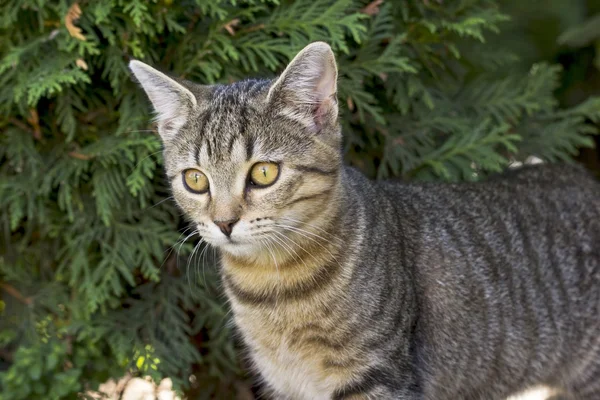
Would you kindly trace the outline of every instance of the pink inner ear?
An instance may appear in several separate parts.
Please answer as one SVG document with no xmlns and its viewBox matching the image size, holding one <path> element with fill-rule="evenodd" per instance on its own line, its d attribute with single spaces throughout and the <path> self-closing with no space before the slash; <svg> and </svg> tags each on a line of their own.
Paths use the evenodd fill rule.
<svg viewBox="0 0 600 400">
<path fill-rule="evenodd" d="M 323 109 L 323 105 L 322 103 L 315 106 L 314 106 L 312 114 L 313 114 L 314 127 L 316 132 L 318 132 L 322 129 L 323 121 L 324 110 Z"/>
<path fill-rule="evenodd" d="M 314 89 L 316 103 L 312 111 L 315 130 L 317 132 L 321 130 L 328 116 L 336 102 L 335 100 L 336 92 L 336 71 L 328 65 L 323 65 L 323 69 L 320 73 Z"/>
<path fill-rule="evenodd" d="M 318 99 L 321 101 L 315 105 L 312 111 L 314 124 L 315 124 L 315 131 L 317 132 L 321 130 L 326 119 L 328 115 L 327 114 L 332 111 L 332 107 L 335 102 L 334 97 L 335 99 L 335 94 L 322 99 Z"/>
</svg>

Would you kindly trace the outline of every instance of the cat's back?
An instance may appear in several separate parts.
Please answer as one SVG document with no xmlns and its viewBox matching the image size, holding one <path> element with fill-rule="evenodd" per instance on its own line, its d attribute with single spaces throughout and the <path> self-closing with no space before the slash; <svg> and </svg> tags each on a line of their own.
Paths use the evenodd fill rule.
<svg viewBox="0 0 600 400">
<path fill-rule="evenodd" d="M 582 168 L 564 165 L 536 165 L 508 171 L 483 182 L 459 184 L 408 184 L 388 183 L 384 185 L 388 200 L 396 205 L 400 223 L 404 226 L 405 240 L 410 240 L 412 252 L 409 258 L 413 264 L 422 312 L 420 324 L 427 346 L 423 347 L 421 356 L 430 369 L 432 398 L 443 398 L 449 394 L 470 398 L 490 398 L 513 385 L 526 387 L 542 380 L 549 384 L 577 380 L 582 368 L 598 368 L 596 350 L 600 350 L 600 246 L 600 184 Z M 485 381 L 497 383 L 485 387 Z M 471 386 L 472 392 L 460 392 Z"/>
<path fill-rule="evenodd" d="M 506 170 L 483 181 L 470 183 L 405 183 L 398 181 L 387 181 L 379 184 L 388 199 L 402 206 L 409 204 L 430 214 L 438 212 L 443 214 L 450 208 L 454 209 L 467 208 L 465 201 L 487 202 L 498 205 L 498 211 L 504 205 L 508 207 L 531 202 L 563 202 L 567 204 L 581 203 L 583 207 L 592 211 L 600 212 L 600 183 L 587 171 L 583 168 L 578 166 L 562 164 L 543 164 Z"/>
<path fill-rule="evenodd" d="M 581 290 L 593 278 L 598 285 L 592 289 L 600 294 L 600 191 L 600 183 L 591 174 L 581 167 L 559 164 L 545 164 L 509 170 L 481 182 L 448 184 L 404 184 L 388 182 L 384 184 L 386 199 L 395 207 L 397 218 L 394 223 L 402 225 L 403 240 L 411 242 L 415 257 L 427 265 L 424 271 L 435 270 L 435 265 L 444 265 L 450 273 L 460 274 L 466 271 L 472 274 L 481 273 L 487 278 L 509 285 L 502 274 L 509 269 L 522 273 L 536 275 L 535 279 L 562 280 Z M 552 269 L 563 274 L 559 276 L 548 275 Z"/>
<path fill-rule="evenodd" d="M 449 224 L 466 234 L 489 230 L 502 231 L 510 229 L 512 234 L 516 232 L 498 221 L 518 218 L 522 229 L 527 230 L 544 224 L 561 223 L 566 224 L 568 229 L 582 229 L 586 226 L 598 226 L 600 217 L 600 183 L 582 167 L 562 164 L 543 164 L 508 170 L 483 181 L 468 183 L 407 183 L 396 181 L 387 181 L 376 184 L 379 190 L 375 190 L 397 213 L 400 223 L 408 230 L 437 229 L 440 225 Z M 582 233 L 593 234 L 597 228 Z"/>
<path fill-rule="evenodd" d="M 417 249 L 440 246 L 445 250 L 454 250 L 469 253 L 519 251 L 533 254 L 544 250 L 542 245 L 549 240 L 557 251 L 570 246 L 586 249 L 600 243 L 600 182 L 582 167 L 564 164 L 542 164 L 507 170 L 484 181 L 465 183 L 419 183 L 396 181 L 373 182 L 368 180 L 355 171 L 349 173 L 350 179 L 365 201 L 367 218 L 372 230 L 392 232 L 398 241 Z M 395 241 L 389 241 L 388 247 L 396 246 Z"/>
</svg>

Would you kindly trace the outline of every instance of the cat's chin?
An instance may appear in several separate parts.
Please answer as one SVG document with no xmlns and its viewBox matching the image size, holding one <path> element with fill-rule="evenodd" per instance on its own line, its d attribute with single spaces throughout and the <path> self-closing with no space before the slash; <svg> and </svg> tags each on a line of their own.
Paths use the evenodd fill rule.
<svg viewBox="0 0 600 400">
<path fill-rule="evenodd" d="M 247 257 L 255 255 L 260 251 L 260 245 L 256 243 L 240 242 L 231 241 L 231 242 L 222 243 L 216 246 L 220 250 L 229 254 L 233 256 L 240 257 Z"/>
</svg>

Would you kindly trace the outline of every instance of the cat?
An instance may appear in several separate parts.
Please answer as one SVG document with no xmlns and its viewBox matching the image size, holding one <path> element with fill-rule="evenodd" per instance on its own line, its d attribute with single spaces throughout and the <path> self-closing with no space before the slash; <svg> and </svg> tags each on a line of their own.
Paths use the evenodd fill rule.
<svg viewBox="0 0 600 400">
<path fill-rule="evenodd" d="M 392 399 L 411 400 L 502 399 L 540 385 L 552 388 L 566 398 L 586 400 L 600 399 L 600 184 L 580 167 L 548 164 L 523 167 L 483 182 L 454 184 L 373 181 L 343 163 L 337 97 L 337 68 L 334 54 L 328 44 L 316 41 L 303 49 L 276 80 L 247 80 L 227 85 L 200 85 L 172 78 L 137 60 L 131 61 L 130 68 L 155 108 L 158 131 L 164 144 L 165 168 L 176 202 L 195 225 L 206 242 L 219 249 L 221 279 L 237 325 L 254 365 L 275 399 Z"/>
</svg>

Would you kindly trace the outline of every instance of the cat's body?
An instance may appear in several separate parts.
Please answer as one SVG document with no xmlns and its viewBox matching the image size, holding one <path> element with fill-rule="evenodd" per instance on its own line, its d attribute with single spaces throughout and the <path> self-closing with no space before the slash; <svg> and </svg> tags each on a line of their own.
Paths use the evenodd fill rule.
<svg viewBox="0 0 600 400">
<path fill-rule="evenodd" d="M 301 294 L 251 298 L 240 290 L 257 290 L 248 283 L 233 291 L 224 281 L 233 306 L 236 322 L 245 339 L 255 364 L 279 395 L 286 394 L 292 398 L 329 399 L 359 393 L 379 394 L 383 398 L 412 399 L 501 399 L 540 384 L 562 389 L 577 389 L 578 382 L 597 386 L 588 399 L 600 397 L 600 244 L 600 186 L 579 169 L 562 166 L 530 167 L 486 183 L 448 185 L 430 184 L 374 183 L 351 169 L 345 169 L 340 221 L 333 225 L 346 227 L 327 233 L 315 231 L 333 242 L 322 241 L 342 265 L 336 276 Z M 301 262 L 281 268 L 302 268 Z M 226 256 L 224 270 L 230 267 Z M 257 280 L 267 282 L 258 273 Z"/>
<path fill-rule="evenodd" d="M 230 86 L 187 88 L 142 64 L 131 64 L 159 114 L 159 131 L 164 140 L 166 168 L 177 202 L 195 223 L 205 240 L 221 249 L 223 285 L 232 306 L 234 319 L 253 363 L 277 399 L 311 399 L 496 400 L 539 385 L 547 385 L 579 400 L 600 400 L 600 185 L 580 169 L 563 166 L 529 167 L 479 184 L 416 184 L 370 181 L 358 172 L 342 165 L 335 93 L 335 62 L 328 46 L 316 43 L 300 53 L 276 83 L 253 81 Z"/>
</svg>

